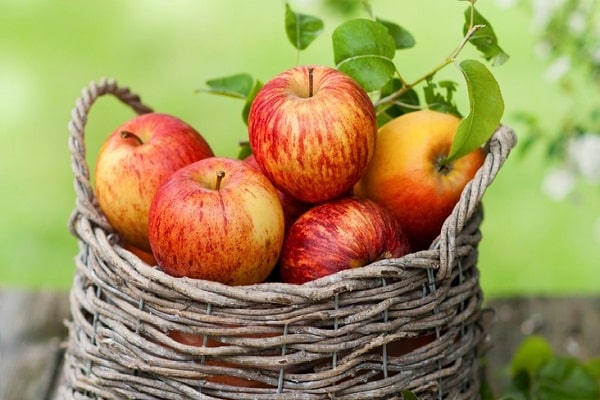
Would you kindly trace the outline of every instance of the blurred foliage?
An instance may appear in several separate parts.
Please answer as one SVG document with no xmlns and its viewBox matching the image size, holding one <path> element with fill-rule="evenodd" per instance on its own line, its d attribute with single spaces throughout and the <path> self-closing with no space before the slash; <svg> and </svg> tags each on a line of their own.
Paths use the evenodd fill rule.
<svg viewBox="0 0 600 400">
<path fill-rule="evenodd" d="M 543 110 L 539 109 L 533 101 L 529 108 L 515 112 L 515 118 L 526 126 L 528 134 L 520 147 L 523 152 L 528 152 L 535 146 L 544 146 L 548 164 L 558 163 L 562 168 L 566 180 L 563 184 L 558 180 L 550 181 L 549 185 L 569 185 L 561 192 L 559 187 L 556 197 L 566 196 L 573 185 L 572 181 L 577 178 L 582 178 L 600 187 L 600 97 L 596 95 L 600 89 L 600 9 L 600 3 L 595 0 L 587 0 L 535 1 L 518 3 L 520 8 L 530 16 L 533 30 L 537 41 L 536 49 L 538 55 L 546 65 L 545 78 L 549 86 L 559 91 L 564 100 L 565 107 L 562 111 L 559 123 L 549 131 L 542 122 L 546 117 Z M 589 145 L 583 146 L 572 145 L 583 140 Z"/>
<path fill-rule="evenodd" d="M 347 17 L 357 12 L 361 7 L 364 1 L 360 0 L 323 0 L 324 6 L 328 9 L 334 12 L 342 15 Z"/>
<path fill-rule="evenodd" d="M 500 400 L 597 400 L 600 396 L 600 374 L 598 369 L 599 359 L 581 360 L 574 357 L 555 354 L 547 341 L 542 337 L 533 335 L 524 340 L 514 354 L 510 366 L 510 381 L 502 390 Z"/>
<path fill-rule="evenodd" d="M 509 374 L 509 381 L 500 389 L 500 393 L 496 394 L 489 381 L 484 378 L 481 383 L 480 394 L 482 400 L 597 400 L 600 396 L 600 358 L 595 358 L 584 360 L 569 356 L 555 354 L 548 341 L 543 337 L 536 335 L 531 335 L 524 339 L 514 353 L 508 366 Z M 403 400 L 418 400 L 414 393 L 407 391 L 403 391 Z"/>
</svg>

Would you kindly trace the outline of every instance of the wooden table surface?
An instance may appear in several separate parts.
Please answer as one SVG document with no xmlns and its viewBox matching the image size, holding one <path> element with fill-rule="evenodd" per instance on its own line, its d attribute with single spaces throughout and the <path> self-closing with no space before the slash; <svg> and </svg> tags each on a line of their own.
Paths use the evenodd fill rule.
<svg viewBox="0 0 600 400">
<path fill-rule="evenodd" d="M 65 320 L 69 318 L 68 293 L 47 291 L 30 292 L 21 290 L 0 289 L 0 400 L 57 400 L 56 389 L 61 376 L 63 345 L 66 335 Z M 491 333 L 492 347 L 488 354 L 489 377 L 496 388 L 504 382 L 503 371 L 516 347 L 527 334 L 536 333 L 548 339 L 557 353 L 574 355 L 583 359 L 600 355 L 600 297 L 559 297 L 547 298 L 539 297 L 491 299 L 485 306 L 495 309 L 495 318 Z"/>
</svg>

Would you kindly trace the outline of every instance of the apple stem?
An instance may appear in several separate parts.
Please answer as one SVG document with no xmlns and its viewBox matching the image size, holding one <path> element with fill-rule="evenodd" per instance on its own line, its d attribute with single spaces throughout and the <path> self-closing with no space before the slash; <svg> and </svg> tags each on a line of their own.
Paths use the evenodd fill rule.
<svg viewBox="0 0 600 400">
<path fill-rule="evenodd" d="M 308 70 L 309 88 L 309 92 L 308 97 L 312 97 L 313 95 L 313 72 L 314 68 L 313 67 L 309 67 Z"/>
<path fill-rule="evenodd" d="M 436 160 L 435 166 L 437 171 L 437 172 L 443 175 L 447 175 L 451 172 L 452 168 L 452 164 L 450 163 L 448 158 L 444 156 L 442 156 Z"/>
<path fill-rule="evenodd" d="M 449 172 L 450 174 L 451 168 L 447 165 L 440 165 L 438 168 L 438 172 L 444 175 L 447 175 Z"/>
<path fill-rule="evenodd" d="M 225 172 L 221 170 L 218 170 L 216 173 L 217 176 L 215 188 L 216 190 L 220 190 L 221 182 L 225 175 Z"/>
<path fill-rule="evenodd" d="M 121 138 L 125 139 L 132 138 L 136 140 L 140 145 L 144 143 L 143 142 L 139 136 L 132 132 L 124 130 L 123 129 L 120 133 Z"/>
</svg>

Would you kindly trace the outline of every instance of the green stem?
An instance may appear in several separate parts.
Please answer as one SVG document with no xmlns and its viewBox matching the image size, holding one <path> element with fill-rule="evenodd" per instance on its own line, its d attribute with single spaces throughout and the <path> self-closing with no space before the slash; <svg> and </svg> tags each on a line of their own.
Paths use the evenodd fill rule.
<svg viewBox="0 0 600 400">
<path fill-rule="evenodd" d="M 408 84 L 400 78 L 402 86 L 399 90 L 374 102 L 375 107 L 387 104 L 391 106 L 392 102 L 403 95 L 422 82 L 431 78 L 438 72 L 455 61 L 458 55 L 463 49 L 475 32 L 484 27 L 484 25 L 474 25 L 469 29 L 456 49 L 440 64 L 425 74 L 418 78 L 412 83 Z"/>
</svg>

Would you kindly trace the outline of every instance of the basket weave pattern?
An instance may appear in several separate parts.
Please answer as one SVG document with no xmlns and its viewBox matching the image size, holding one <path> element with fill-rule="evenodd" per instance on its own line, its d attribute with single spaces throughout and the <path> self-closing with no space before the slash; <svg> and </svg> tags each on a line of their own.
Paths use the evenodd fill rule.
<svg viewBox="0 0 600 400">
<path fill-rule="evenodd" d="M 136 95 L 112 81 L 103 79 L 84 89 L 71 115 L 69 144 L 75 178 L 76 208 L 70 220 L 70 231 L 77 237 L 80 249 L 70 296 L 72 316 L 64 372 L 63 399 L 402 399 L 401 390 L 410 389 L 422 399 L 478 399 L 479 360 L 487 331 L 476 259 L 482 218 L 481 198 L 517 141 L 511 129 L 501 125 L 488 144 L 485 163 L 462 193 L 462 197 L 429 250 L 413 253 L 400 258 L 380 261 L 361 268 L 341 272 L 299 286 L 273 282 L 236 287 L 208 281 L 169 277 L 157 267 L 150 267 L 118 244 L 118 239 L 98 207 L 90 181 L 83 132 L 93 103 L 102 95 L 113 95 L 139 114 L 153 111 Z M 199 339 L 195 345 L 185 345 L 168 334 L 174 331 L 192 334 Z M 238 377 L 237 384 L 214 376 Z"/>
</svg>

